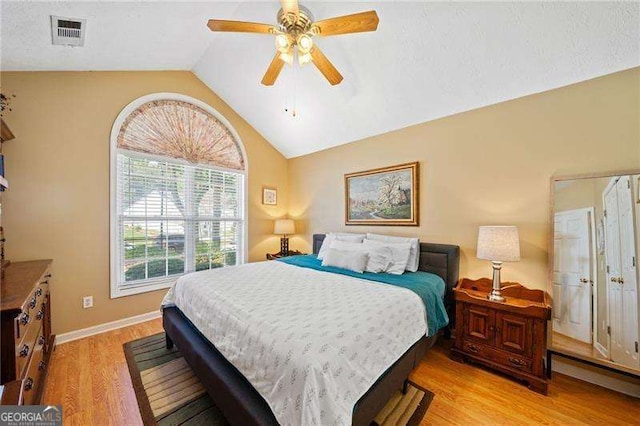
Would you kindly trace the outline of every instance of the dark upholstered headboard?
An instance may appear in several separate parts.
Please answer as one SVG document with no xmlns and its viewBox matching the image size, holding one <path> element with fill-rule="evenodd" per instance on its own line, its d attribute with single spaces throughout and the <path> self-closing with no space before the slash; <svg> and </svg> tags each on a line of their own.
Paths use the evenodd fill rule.
<svg viewBox="0 0 640 426">
<path fill-rule="evenodd" d="M 444 280 L 446 284 L 445 305 L 450 318 L 450 323 L 454 325 L 454 318 L 455 310 L 453 293 L 453 289 L 457 284 L 459 277 L 459 265 L 460 251 L 459 246 L 446 244 L 424 243 L 420 243 L 420 257 L 419 270 L 435 274 L 439 276 Z M 326 234 L 313 234 L 313 254 L 318 253 Z"/>
</svg>

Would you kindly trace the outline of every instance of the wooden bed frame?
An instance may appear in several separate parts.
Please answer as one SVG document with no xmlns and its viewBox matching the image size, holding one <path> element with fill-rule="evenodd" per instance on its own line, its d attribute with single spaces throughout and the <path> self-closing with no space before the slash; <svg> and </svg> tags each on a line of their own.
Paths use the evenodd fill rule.
<svg viewBox="0 0 640 426">
<path fill-rule="evenodd" d="M 163 309 L 163 324 L 166 334 L 168 347 L 172 347 L 174 343 L 202 383 L 217 406 L 231 424 L 248 425 L 277 425 L 278 423 L 267 403 L 249 382 L 215 347 L 190 321 L 176 306 Z M 415 344 L 397 361 L 392 365 L 358 402 L 354 409 L 352 424 L 357 426 L 370 424 L 373 419 L 395 391 L 405 386 L 410 373 L 419 363 L 427 351 L 436 341 L 439 333 L 429 338 L 423 338 Z M 455 245 L 420 243 L 420 263 L 419 270 L 436 274 L 444 279 L 446 283 L 445 305 L 452 325 L 454 320 L 454 312 L 453 290 L 458 280 L 459 256 L 459 247 Z M 313 239 L 313 252 L 317 254 L 324 240 L 325 234 L 314 234 Z M 443 331 L 446 337 L 449 333 L 449 326 Z"/>
</svg>

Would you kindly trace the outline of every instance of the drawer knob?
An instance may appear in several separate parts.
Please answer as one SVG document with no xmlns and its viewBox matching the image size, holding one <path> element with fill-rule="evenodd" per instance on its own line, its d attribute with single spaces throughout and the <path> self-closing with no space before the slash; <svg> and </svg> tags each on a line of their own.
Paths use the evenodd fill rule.
<svg viewBox="0 0 640 426">
<path fill-rule="evenodd" d="M 29 314 L 24 312 L 20 315 L 20 319 L 19 320 L 21 325 L 25 326 L 26 325 L 29 323 Z"/>
<path fill-rule="evenodd" d="M 38 365 L 38 369 L 39 371 L 43 371 L 44 370 L 46 366 L 46 362 L 44 361 L 40 361 Z"/>
<path fill-rule="evenodd" d="M 46 340 L 44 336 L 40 336 L 38 340 L 38 344 L 42 346 L 46 343 Z"/>
<path fill-rule="evenodd" d="M 25 381 L 24 387 L 25 391 L 29 391 L 33 388 L 34 382 L 34 380 L 30 377 L 28 377 Z"/>
<path fill-rule="evenodd" d="M 42 294 L 42 290 L 41 288 L 37 288 L 35 293 L 37 297 L 40 297 Z"/>
<path fill-rule="evenodd" d="M 44 303 L 43 305 L 39 311 L 37 312 L 36 316 L 36 320 L 41 320 L 44 316 L 44 312 L 45 308 L 44 307 Z"/>
<path fill-rule="evenodd" d="M 526 364 L 525 363 L 523 360 L 515 358 L 511 358 L 511 357 L 508 359 L 511 364 L 517 367 L 522 367 Z"/>
<path fill-rule="evenodd" d="M 475 345 L 469 344 L 467 347 L 470 352 L 475 353 L 477 353 L 481 350 Z"/>
<path fill-rule="evenodd" d="M 36 297 L 37 296 L 33 296 L 29 303 L 30 310 L 31 309 L 35 308 L 37 302 Z"/>
<path fill-rule="evenodd" d="M 26 345 L 23 345 L 19 353 L 19 356 L 22 357 L 27 357 L 29 353 L 29 346 L 25 344 Z"/>
</svg>

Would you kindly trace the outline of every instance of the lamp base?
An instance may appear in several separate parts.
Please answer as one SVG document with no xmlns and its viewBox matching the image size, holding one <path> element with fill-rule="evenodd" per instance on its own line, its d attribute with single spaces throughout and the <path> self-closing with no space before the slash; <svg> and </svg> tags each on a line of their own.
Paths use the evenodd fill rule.
<svg viewBox="0 0 640 426">
<path fill-rule="evenodd" d="M 501 294 L 497 293 L 495 293 L 492 291 L 487 297 L 488 300 L 498 302 L 503 302 L 507 299 Z"/>
<path fill-rule="evenodd" d="M 287 236 L 283 236 L 280 240 L 280 253 L 285 256 L 288 256 L 289 254 L 289 239 Z"/>
<path fill-rule="evenodd" d="M 502 293 L 501 288 L 500 273 L 502 265 L 502 262 L 494 261 L 492 262 L 493 270 L 493 284 L 491 293 L 486 297 L 491 301 L 499 302 L 503 302 L 506 300 Z"/>
</svg>

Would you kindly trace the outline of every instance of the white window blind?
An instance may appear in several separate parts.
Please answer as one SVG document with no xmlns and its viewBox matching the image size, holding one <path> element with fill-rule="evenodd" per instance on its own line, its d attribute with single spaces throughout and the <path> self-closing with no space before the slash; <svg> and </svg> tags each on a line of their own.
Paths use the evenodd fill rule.
<svg viewBox="0 0 640 426">
<path fill-rule="evenodd" d="M 243 261 L 244 199 L 244 174 L 184 163 L 182 160 L 154 159 L 138 153 L 118 151 L 116 162 L 116 239 L 117 291 L 123 295 L 169 286 L 181 274 L 237 264 Z"/>
</svg>

